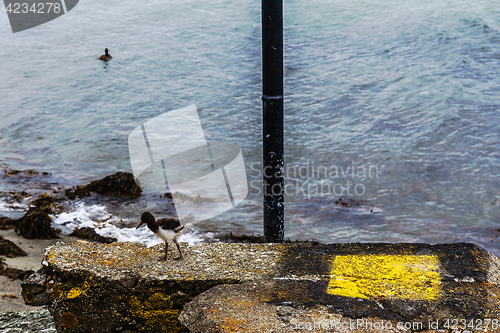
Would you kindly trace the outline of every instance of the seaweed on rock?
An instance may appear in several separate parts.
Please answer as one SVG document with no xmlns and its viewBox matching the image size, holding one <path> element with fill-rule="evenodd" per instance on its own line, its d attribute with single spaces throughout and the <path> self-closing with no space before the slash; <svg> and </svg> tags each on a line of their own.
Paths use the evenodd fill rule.
<svg viewBox="0 0 500 333">
<path fill-rule="evenodd" d="M 7 277 L 12 280 L 14 280 L 18 279 L 23 281 L 32 274 L 35 272 L 32 270 L 24 270 L 10 267 L 6 267 L 0 270 L 0 275 L 3 275 Z"/>
<path fill-rule="evenodd" d="M 102 243 L 109 244 L 117 241 L 117 239 L 113 237 L 107 237 L 99 235 L 95 232 L 95 230 L 89 227 L 81 227 L 83 228 L 78 228 L 73 231 L 70 235 L 70 236 L 74 236 L 79 238 L 81 239 L 85 239 L 95 241 Z"/>
<path fill-rule="evenodd" d="M 17 220 L 9 218 L 10 217 L 0 217 L 0 230 L 16 229 Z"/>
<path fill-rule="evenodd" d="M 59 238 L 58 233 L 60 233 L 60 229 L 54 229 L 51 225 L 52 220 L 49 216 L 47 211 L 35 207 L 31 207 L 28 211 L 23 217 L 19 219 L 17 223 L 16 232 L 26 238 L 31 239 L 52 239 Z"/>
<path fill-rule="evenodd" d="M 30 205 L 34 205 L 37 209 L 45 211 L 47 211 L 47 213 L 51 214 L 55 212 L 59 212 L 62 208 L 62 206 L 58 204 L 63 199 L 60 197 L 52 196 L 46 193 L 44 193 L 44 194 L 37 197 L 37 198 L 30 202 Z"/>
<path fill-rule="evenodd" d="M 0 256 L 0 275 L 3 275 L 13 280 L 17 279 L 24 280 L 35 271 L 29 270 L 23 270 L 15 268 L 8 267 L 4 260 L 4 258 Z M 27 253 L 16 245 L 16 244 L 0 236 L 0 255 L 10 257 L 23 256 L 27 256 Z"/>
<path fill-rule="evenodd" d="M 13 242 L 0 236 L 0 255 L 6 256 L 12 258 L 18 256 L 27 256 L 27 253 Z"/>
<path fill-rule="evenodd" d="M 36 176 L 40 174 L 44 176 L 48 176 L 52 174 L 45 172 L 40 172 L 36 170 L 33 169 L 23 170 L 12 169 L 7 167 L 4 167 L 3 171 L 4 173 L 4 177 L 2 178 L 9 177 L 13 177 L 18 176 L 26 178 Z"/>
<path fill-rule="evenodd" d="M 81 185 L 65 191 L 65 195 L 71 200 L 84 197 L 89 196 L 91 192 L 106 196 L 118 196 L 128 198 L 137 197 L 141 195 L 141 188 L 136 183 L 134 177 L 131 173 L 123 172 L 119 172 L 109 175 L 102 179 L 95 181 L 83 186 Z"/>
</svg>

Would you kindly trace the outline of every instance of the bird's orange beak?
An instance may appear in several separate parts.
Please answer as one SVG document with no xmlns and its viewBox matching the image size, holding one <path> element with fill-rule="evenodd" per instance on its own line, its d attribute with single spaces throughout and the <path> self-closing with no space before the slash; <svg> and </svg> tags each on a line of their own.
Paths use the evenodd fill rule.
<svg viewBox="0 0 500 333">
<path fill-rule="evenodd" d="M 137 229 L 145 223 L 146 222 L 141 221 L 137 226 L 136 229 Z"/>
</svg>

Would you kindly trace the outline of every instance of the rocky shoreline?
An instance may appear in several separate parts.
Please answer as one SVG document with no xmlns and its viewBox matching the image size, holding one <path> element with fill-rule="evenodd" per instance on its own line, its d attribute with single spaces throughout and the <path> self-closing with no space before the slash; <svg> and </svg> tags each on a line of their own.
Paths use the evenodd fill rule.
<svg viewBox="0 0 500 333">
<path fill-rule="evenodd" d="M 27 256 L 5 257 L 4 260 L 7 269 L 22 272 L 32 272 L 36 271 L 42 267 L 41 263 L 45 249 L 59 241 L 63 241 L 69 244 L 79 239 L 75 237 L 62 235 L 61 238 L 50 240 L 26 239 L 20 236 L 12 229 L 8 230 L 0 230 L 0 236 L 14 243 L 26 252 Z M 27 306 L 22 298 L 21 291 L 21 287 L 22 279 L 17 278 L 23 276 L 10 276 L 0 275 L 0 296 L 5 296 L 0 298 L 0 306 L 1 312 L 21 312 L 32 311 L 33 307 Z"/>
<path fill-rule="evenodd" d="M 286 240 L 284 244 L 266 244 L 261 236 L 222 233 L 214 235 L 213 242 L 190 246 L 182 244 L 185 260 L 158 263 L 155 258 L 163 251 L 163 243 L 150 248 L 136 243 L 119 243 L 115 238 L 98 235 L 93 228 L 77 228 L 68 236 L 53 228 L 50 215 L 61 211 L 61 202 L 96 193 L 106 196 L 135 197 L 141 193 L 130 174 L 120 172 L 89 184 L 35 196 L 29 202 L 27 212 L 17 220 L 0 216 L 0 309 L 0 332 L 56 332 L 99 332 L 104 331 L 226 332 L 233 331 L 250 332 L 257 327 L 275 332 L 309 332 L 309 326 L 299 327 L 296 323 L 310 323 L 310 318 L 323 318 L 327 323 L 340 325 L 336 332 L 351 332 L 342 326 L 354 319 L 384 320 L 392 324 L 414 320 L 422 322 L 449 317 L 500 317 L 500 260 L 490 253 L 472 244 L 322 244 L 315 242 Z M 389 332 L 448 332 L 441 327 L 437 330 L 409 329 L 394 326 Z M 33 171 L 4 171 L 6 177 L 46 175 Z M 12 204 L 30 197 L 29 193 L 13 191 L 8 194 Z M 348 208 L 359 203 L 339 198 L 336 204 Z M 381 330 L 363 329 L 359 332 L 377 332 Z"/>
<path fill-rule="evenodd" d="M 60 203 L 64 200 L 73 200 L 78 197 L 83 197 L 95 193 L 106 196 L 115 196 L 129 198 L 140 196 L 142 189 L 135 183 L 132 173 L 119 172 L 88 184 L 74 187 L 61 191 L 57 189 L 36 196 L 24 191 L 11 191 L 3 194 L 3 198 L 14 208 L 20 203 L 28 199 L 27 210 L 22 217 L 16 219 L 4 216 L 0 218 L 0 287 L 1 292 L 0 307 L 4 312 L 26 310 L 21 303 L 20 282 L 40 268 L 44 249 L 59 240 L 71 243 L 79 238 L 97 242 L 110 243 L 117 239 L 99 236 L 94 230 L 87 228 L 76 229 L 70 236 L 61 235 L 61 230 L 52 227 L 52 219 L 49 214 L 61 213 L 62 209 Z M 3 178 L 9 181 L 21 181 L 37 177 L 46 178 L 51 174 L 32 170 L 19 170 L 3 168 Z"/>
<path fill-rule="evenodd" d="M 48 305 L 58 332 L 181 332 L 214 333 L 272 331 L 278 333 L 308 332 L 310 323 L 316 322 L 333 327 L 333 332 L 438 332 L 446 332 L 446 318 L 478 319 L 500 317 L 500 259 L 482 248 L 467 243 L 445 244 L 394 244 L 372 243 L 332 244 L 251 244 L 208 243 L 190 246 L 182 242 L 183 260 L 156 261 L 163 251 L 162 243 L 151 248 L 134 243 L 97 244 L 83 241 L 70 244 L 58 243 L 46 250 L 42 269 L 28 278 L 22 285 L 25 302 L 35 305 Z M 360 321 L 388 325 L 389 329 L 362 327 L 352 330 L 351 323 Z M 486 332 L 500 332 L 500 326 L 487 328 Z M 418 323 L 418 328 L 407 328 L 408 323 Z"/>
</svg>

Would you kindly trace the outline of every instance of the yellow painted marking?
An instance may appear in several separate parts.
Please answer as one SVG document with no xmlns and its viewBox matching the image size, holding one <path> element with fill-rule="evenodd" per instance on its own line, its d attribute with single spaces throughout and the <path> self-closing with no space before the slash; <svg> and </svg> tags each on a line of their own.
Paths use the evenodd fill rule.
<svg viewBox="0 0 500 333">
<path fill-rule="evenodd" d="M 437 256 L 429 255 L 345 255 L 343 256 L 336 256 L 334 260 L 327 292 L 328 294 L 358 298 L 378 298 L 382 297 L 418 300 L 432 300 L 438 298 L 441 294 L 439 263 Z"/>
</svg>

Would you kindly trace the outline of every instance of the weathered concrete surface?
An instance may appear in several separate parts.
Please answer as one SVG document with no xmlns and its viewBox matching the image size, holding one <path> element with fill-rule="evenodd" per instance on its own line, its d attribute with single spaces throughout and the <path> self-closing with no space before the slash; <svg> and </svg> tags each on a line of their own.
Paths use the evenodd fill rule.
<svg viewBox="0 0 500 333">
<path fill-rule="evenodd" d="M 299 305 L 294 307 L 286 305 L 277 305 L 270 301 L 274 298 L 276 280 L 259 280 L 236 285 L 223 285 L 217 286 L 199 295 L 192 301 L 185 305 L 179 317 L 180 322 L 187 327 L 191 333 L 239 332 L 241 333 L 248 332 L 301 333 L 325 330 L 329 332 L 384 332 L 388 333 L 403 332 L 412 332 L 395 322 L 384 321 L 384 327 L 380 325 L 383 321 L 378 318 L 364 318 L 365 321 L 356 323 L 356 320 L 344 317 L 340 314 L 333 312 L 329 307 L 323 306 L 308 307 Z M 374 326 L 380 329 L 370 329 Z"/>
<path fill-rule="evenodd" d="M 251 282 L 238 285 L 216 287 L 198 296 L 184 307 L 179 319 L 191 332 L 305 332 L 327 330 L 334 332 L 377 332 L 454 330 L 464 331 L 462 319 L 466 320 L 468 331 L 500 332 L 500 262 L 498 258 L 472 244 L 429 245 L 417 244 L 337 244 L 339 245 L 288 246 L 284 248 L 277 266 L 277 274 L 272 280 Z"/>
<path fill-rule="evenodd" d="M 170 258 L 177 253 L 170 251 L 168 261 L 156 261 L 164 251 L 164 244 L 149 248 L 139 244 L 131 243 L 95 244 L 82 241 L 69 245 L 59 243 L 48 249 L 43 261 L 44 271 L 30 277 L 23 285 L 23 296 L 27 304 L 49 304 L 58 332 L 110 332 L 118 330 L 124 332 L 140 331 L 159 332 L 187 332 L 177 319 L 183 305 L 202 292 L 220 284 L 239 283 L 255 279 L 269 278 L 279 254 L 272 245 L 246 244 L 206 244 L 190 247 L 185 244 L 181 244 L 184 260 L 175 261 Z"/>
<path fill-rule="evenodd" d="M 342 322 L 360 318 L 398 322 L 438 322 L 438 329 L 446 328 L 446 319 L 500 319 L 500 260 L 488 252 L 472 244 L 427 245 L 423 244 L 205 244 L 194 246 L 181 245 L 185 259 L 180 261 L 170 260 L 175 253 L 170 251 L 169 261 L 157 261 L 164 251 L 163 244 L 152 248 L 132 243 L 94 244 L 81 241 L 70 245 L 59 243 L 47 250 L 43 261 L 44 271 L 28 279 L 23 286 L 25 302 L 35 305 L 48 304 L 59 332 L 134 332 L 138 331 L 161 332 L 182 332 L 186 330 L 177 319 L 184 306 L 198 295 L 217 285 L 242 283 L 254 280 L 260 291 L 251 293 L 248 287 L 219 287 L 195 300 L 203 300 L 188 306 L 181 319 L 192 332 L 264 332 L 276 330 L 275 325 L 287 330 L 286 317 L 298 320 L 303 317 L 323 315 Z M 249 317 L 253 311 L 256 320 L 262 315 L 267 319 L 261 321 L 262 330 L 255 330 L 257 323 Z M 203 331 L 196 322 L 206 322 L 209 326 Z M 500 331 L 490 325 L 488 332 Z M 285 314 L 295 312 L 296 318 Z M 224 292 L 230 293 L 224 302 Z M 215 301 L 210 307 L 210 298 Z"/>
<path fill-rule="evenodd" d="M 56 329 L 50 313 L 47 309 L 37 309 L 37 310 L 26 312 L 14 312 L 0 313 L 0 332 L 5 333 L 55 333 Z"/>
</svg>

